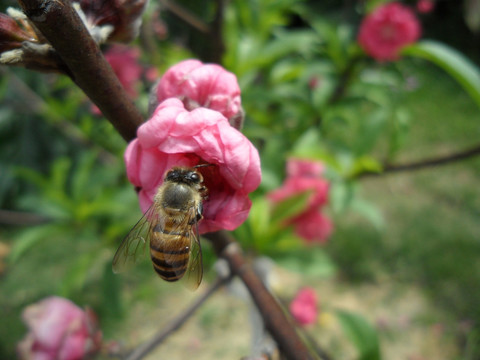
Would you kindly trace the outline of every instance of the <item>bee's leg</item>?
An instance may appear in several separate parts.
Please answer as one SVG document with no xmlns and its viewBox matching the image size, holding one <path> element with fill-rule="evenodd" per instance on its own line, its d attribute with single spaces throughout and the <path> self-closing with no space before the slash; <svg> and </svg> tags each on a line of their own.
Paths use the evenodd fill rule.
<svg viewBox="0 0 480 360">
<path fill-rule="evenodd" d="M 203 219 L 203 214 L 202 216 L 203 209 L 203 205 L 200 201 L 200 203 L 198 206 L 194 217 L 192 217 L 189 223 L 189 225 L 192 225 L 196 223 L 202 219 Z"/>
<path fill-rule="evenodd" d="M 197 208 L 196 220 L 197 222 L 201 220 L 203 217 L 202 212 L 203 214 L 203 204 L 200 202 L 199 206 Z"/>
<path fill-rule="evenodd" d="M 202 198 L 202 200 L 206 200 L 208 197 L 208 189 L 204 186 L 203 186 L 198 189 L 198 190 Z"/>
</svg>

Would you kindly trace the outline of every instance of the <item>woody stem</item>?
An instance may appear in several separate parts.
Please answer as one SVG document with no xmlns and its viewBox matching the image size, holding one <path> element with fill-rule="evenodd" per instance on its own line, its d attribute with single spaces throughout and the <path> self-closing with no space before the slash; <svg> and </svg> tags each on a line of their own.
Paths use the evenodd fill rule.
<svg viewBox="0 0 480 360">
<path fill-rule="evenodd" d="M 54 48 L 67 67 L 68 73 L 72 79 L 99 108 L 103 114 L 107 118 L 126 141 L 130 141 L 136 137 L 136 129 L 143 121 L 142 115 L 132 102 L 96 43 L 88 32 L 82 21 L 68 0 L 17 0 L 27 16 L 40 31 Z"/>
</svg>

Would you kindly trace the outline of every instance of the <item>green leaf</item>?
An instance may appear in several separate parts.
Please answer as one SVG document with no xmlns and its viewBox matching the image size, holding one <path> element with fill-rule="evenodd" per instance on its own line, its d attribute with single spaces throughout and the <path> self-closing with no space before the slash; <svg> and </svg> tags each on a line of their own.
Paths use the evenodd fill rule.
<svg viewBox="0 0 480 360">
<path fill-rule="evenodd" d="M 363 318 L 360 315 L 340 310 L 336 310 L 336 314 L 343 330 L 356 347 L 359 355 L 357 360 L 380 360 L 381 358 L 378 335 L 374 327 Z"/>
<path fill-rule="evenodd" d="M 41 241 L 52 236 L 53 234 L 59 231 L 56 225 L 43 225 L 45 226 L 36 227 L 28 229 L 23 232 L 18 236 L 13 244 L 12 249 L 8 257 L 10 262 L 14 263 L 29 250 Z"/>
<path fill-rule="evenodd" d="M 376 9 L 378 7 L 386 3 L 393 1 L 394 0 L 367 0 L 366 5 L 366 9 L 367 13 L 369 13 Z"/>
<path fill-rule="evenodd" d="M 93 263 L 97 260 L 98 256 L 98 251 L 84 253 L 79 256 L 76 260 L 69 268 L 63 278 L 60 290 L 61 295 L 67 297 L 71 297 L 73 293 L 81 290 L 85 283 L 87 278 L 88 273 Z"/>
<path fill-rule="evenodd" d="M 270 204 L 268 200 L 263 198 L 256 198 L 252 203 L 250 214 L 248 219 L 248 223 L 250 227 L 252 235 L 255 240 L 261 240 L 259 239 L 268 240 L 264 238 L 266 238 L 270 228 Z"/>
<path fill-rule="evenodd" d="M 444 44 L 435 41 L 425 40 L 405 48 L 402 52 L 402 54 L 410 56 L 422 58 L 432 62 L 444 70 L 454 78 L 467 92 L 477 104 L 480 108 L 480 71 L 473 63 L 462 54 Z"/>
<path fill-rule="evenodd" d="M 334 263 L 323 249 L 319 247 L 306 247 L 303 240 L 293 235 L 288 235 L 290 236 L 280 239 L 278 245 L 276 243 L 274 248 L 284 247 L 286 249 L 285 242 L 295 242 L 290 246 L 298 248 L 295 250 L 290 250 L 280 253 L 272 253 L 271 255 L 279 266 L 302 275 L 317 277 L 329 277 L 335 275 L 337 269 Z"/>
<path fill-rule="evenodd" d="M 104 264 L 104 269 L 102 281 L 102 293 L 103 299 L 102 303 L 103 311 L 108 315 L 114 317 L 119 317 L 122 313 L 121 290 L 120 277 L 115 275 L 112 270 L 112 266 L 110 260 Z"/>
<path fill-rule="evenodd" d="M 380 230 L 384 228 L 385 224 L 384 223 L 384 219 L 379 209 L 374 205 L 357 197 L 351 203 L 351 207 L 353 211 L 355 211 L 369 220 L 374 227 Z"/>
<path fill-rule="evenodd" d="M 365 172 L 371 172 L 380 173 L 382 170 L 382 165 L 374 158 L 368 155 L 364 155 L 355 159 L 352 170 L 352 175 L 350 176 L 354 176 L 357 174 Z"/>
<path fill-rule="evenodd" d="M 300 213 L 306 209 L 307 203 L 312 192 L 310 191 L 306 191 L 296 195 L 292 196 L 276 204 L 273 209 L 272 216 L 272 222 L 277 224 L 281 224 L 286 220 L 300 214 Z"/>
<path fill-rule="evenodd" d="M 355 188 L 353 182 L 339 181 L 335 181 L 331 183 L 329 195 L 329 202 L 333 211 L 337 214 L 340 214 L 346 210 L 349 206 L 353 200 L 355 196 Z"/>
</svg>

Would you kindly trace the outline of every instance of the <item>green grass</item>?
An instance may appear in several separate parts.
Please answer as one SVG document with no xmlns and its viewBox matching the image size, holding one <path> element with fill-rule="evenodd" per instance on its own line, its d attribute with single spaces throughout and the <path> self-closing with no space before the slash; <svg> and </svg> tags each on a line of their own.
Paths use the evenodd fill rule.
<svg viewBox="0 0 480 360">
<path fill-rule="evenodd" d="M 363 282 L 376 282 L 382 276 L 402 282 L 420 286 L 432 301 L 433 306 L 438 307 L 451 318 L 451 326 L 456 334 L 455 323 L 467 320 L 480 327 L 480 194 L 480 158 L 473 158 L 457 163 L 418 171 L 393 174 L 362 180 L 362 197 L 377 205 L 385 220 L 385 229 L 377 230 L 363 219 L 355 215 L 336 220 L 336 232 L 326 248 L 339 264 L 342 274 L 348 281 Z M 425 64 L 414 72 L 421 86 L 406 96 L 406 105 L 412 114 L 411 131 L 408 140 L 397 161 L 402 163 L 449 154 L 478 144 L 480 139 L 480 111 L 458 85 L 439 70 Z"/>
</svg>

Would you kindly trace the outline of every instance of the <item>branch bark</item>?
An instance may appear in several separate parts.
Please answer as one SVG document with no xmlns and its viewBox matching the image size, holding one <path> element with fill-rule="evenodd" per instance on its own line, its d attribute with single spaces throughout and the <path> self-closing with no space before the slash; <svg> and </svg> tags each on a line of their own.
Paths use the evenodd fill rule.
<svg viewBox="0 0 480 360">
<path fill-rule="evenodd" d="M 195 312 L 203 303 L 221 287 L 227 283 L 230 279 L 230 277 L 226 278 L 218 278 L 207 290 L 202 296 L 196 299 L 194 303 L 189 306 L 186 310 L 177 317 L 169 324 L 154 336 L 151 339 L 135 349 L 125 360 L 138 360 L 142 359 L 150 352 L 158 346 L 170 335 L 181 327 Z"/>
<path fill-rule="evenodd" d="M 281 352 L 285 355 L 287 359 L 312 359 L 311 355 L 291 324 L 279 304 L 265 286 L 253 270 L 251 266 L 247 263 L 237 242 L 226 231 L 220 231 L 215 233 L 206 234 L 205 237 L 212 241 L 213 246 L 217 255 L 226 259 L 230 266 L 232 272 L 240 278 L 246 286 L 253 300 L 260 312 L 265 323 L 267 329 L 275 340 Z"/>
<path fill-rule="evenodd" d="M 382 172 L 366 172 L 360 173 L 354 176 L 356 178 L 361 178 L 385 175 L 391 173 L 406 171 L 414 171 L 432 167 L 436 166 L 449 164 L 455 162 L 468 159 L 469 158 L 480 155 L 480 144 L 467 150 L 451 154 L 445 156 L 421 160 L 416 162 L 402 164 L 392 165 L 385 165 Z"/>
<path fill-rule="evenodd" d="M 75 83 L 91 98 L 100 109 L 104 115 L 127 141 L 136 138 L 136 129 L 142 122 L 142 118 L 139 112 L 134 106 L 123 89 L 115 75 L 81 21 L 68 0 L 18 0 L 21 6 L 27 15 L 56 50 L 67 66 Z M 224 232 L 209 234 L 217 254 L 225 258 L 234 274 L 239 276 L 247 287 L 264 320 L 265 324 L 277 343 L 280 349 L 288 359 L 311 359 L 312 357 L 293 327 L 288 321 L 280 306 L 244 259 L 241 249 L 231 236 Z"/>
<path fill-rule="evenodd" d="M 55 49 L 65 64 L 72 79 L 99 108 L 103 114 L 113 125 L 127 142 L 136 137 L 136 129 L 143 121 L 142 115 L 134 105 L 108 63 L 103 56 L 99 48 L 88 32 L 78 15 L 68 0 L 17 0 L 27 16 L 35 25 Z"/>
</svg>

